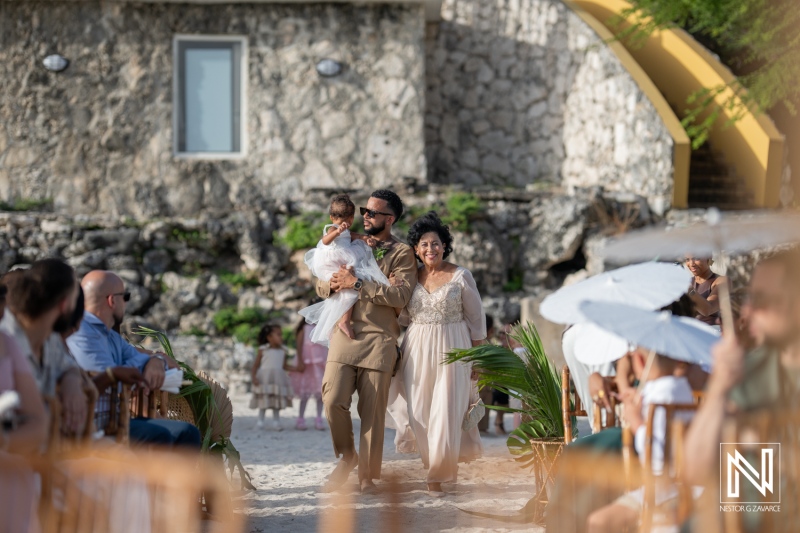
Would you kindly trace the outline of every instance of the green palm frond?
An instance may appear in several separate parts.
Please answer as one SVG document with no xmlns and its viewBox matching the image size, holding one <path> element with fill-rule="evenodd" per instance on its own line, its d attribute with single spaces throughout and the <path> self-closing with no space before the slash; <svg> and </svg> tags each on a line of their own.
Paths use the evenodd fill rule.
<svg viewBox="0 0 800 533">
<path fill-rule="evenodd" d="M 227 435 L 219 435 L 213 440 L 214 419 L 221 420 L 222 416 L 217 406 L 213 390 L 189 365 L 175 357 L 170 341 L 165 332 L 148 328 L 140 325 L 133 333 L 156 339 L 166 354 L 177 362 L 184 375 L 184 379 L 191 381 L 191 384 L 182 387 L 178 395 L 185 398 L 193 412 L 196 424 L 203 438 L 201 452 L 208 453 L 217 453 L 225 456 L 232 475 L 235 469 L 239 469 L 242 486 L 252 490 L 256 490 L 250 481 L 251 477 L 246 471 L 240 460 L 240 454 Z"/>
<path fill-rule="evenodd" d="M 524 454 L 523 448 L 530 449 L 529 439 L 564 438 L 564 428 L 561 410 L 561 379 L 552 362 L 547 357 L 535 324 L 529 323 L 515 327 L 512 337 L 518 341 L 527 352 L 521 356 L 506 347 L 488 344 L 467 349 L 455 350 L 447 354 L 446 363 L 453 363 L 457 361 L 470 362 L 480 375 L 478 383 L 480 387 L 489 386 L 496 389 L 522 401 L 523 409 L 499 409 L 505 411 L 520 412 L 527 421 L 510 435 L 508 442 L 509 448 L 512 454 Z"/>
</svg>

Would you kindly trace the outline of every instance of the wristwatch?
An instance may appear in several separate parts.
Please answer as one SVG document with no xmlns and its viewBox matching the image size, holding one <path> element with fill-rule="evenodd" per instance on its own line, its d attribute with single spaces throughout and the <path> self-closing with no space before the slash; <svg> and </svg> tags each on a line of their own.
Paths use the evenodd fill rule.
<svg viewBox="0 0 800 533">
<path fill-rule="evenodd" d="M 359 278 L 358 278 L 354 284 L 353 289 L 358 291 L 359 289 L 360 291 L 363 285 L 363 280 Z"/>
<path fill-rule="evenodd" d="M 159 354 L 157 354 L 152 356 L 152 358 L 158 359 L 161 360 L 164 365 L 165 371 L 169 368 L 169 366 L 165 357 Z"/>
</svg>

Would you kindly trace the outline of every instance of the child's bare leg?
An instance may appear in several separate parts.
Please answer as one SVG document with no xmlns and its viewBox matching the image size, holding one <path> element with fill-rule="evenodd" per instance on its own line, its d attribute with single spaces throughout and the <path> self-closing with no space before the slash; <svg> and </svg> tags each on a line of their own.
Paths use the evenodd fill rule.
<svg viewBox="0 0 800 533">
<path fill-rule="evenodd" d="M 351 339 L 355 339 L 355 335 L 351 325 L 353 307 L 350 307 L 345 313 L 341 319 L 338 324 L 339 329 L 347 335 Z"/>
</svg>

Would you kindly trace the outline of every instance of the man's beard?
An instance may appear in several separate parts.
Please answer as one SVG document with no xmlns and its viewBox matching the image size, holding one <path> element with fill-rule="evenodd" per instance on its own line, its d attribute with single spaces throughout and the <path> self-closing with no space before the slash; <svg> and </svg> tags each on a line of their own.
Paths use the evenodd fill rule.
<svg viewBox="0 0 800 533">
<path fill-rule="evenodd" d="M 74 310 L 67 313 L 60 314 L 54 323 L 52 328 L 54 332 L 60 335 L 65 333 L 69 331 L 71 327 L 71 320 Z"/>
<path fill-rule="evenodd" d="M 365 228 L 365 233 L 366 233 L 373 236 L 378 234 L 384 231 L 386 226 L 386 225 L 385 221 L 381 226 L 378 226 L 373 223 L 369 229 Z"/>
<path fill-rule="evenodd" d="M 114 323 L 112 329 L 113 330 L 119 333 L 123 320 L 124 316 L 117 316 L 115 313 L 113 316 Z"/>
</svg>

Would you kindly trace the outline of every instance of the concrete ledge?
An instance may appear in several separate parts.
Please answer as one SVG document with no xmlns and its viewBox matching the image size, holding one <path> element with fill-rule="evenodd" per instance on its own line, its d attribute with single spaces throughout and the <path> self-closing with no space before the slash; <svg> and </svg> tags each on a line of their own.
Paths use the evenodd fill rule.
<svg viewBox="0 0 800 533">
<path fill-rule="evenodd" d="M 423 4 L 425 9 L 426 21 L 431 22 L 435 22 L 441 20 L 441 12 L 442 0 L 360 0 L 356 1 L 350 0 L 105 0 L 105 3 L 171 3 L 194 4 L 238 4 L 242 3 L 255 4 L 296 4 L 301 3 L 305 4 L 314 3 L 318 4 L 323 3 L 377 4 Z M 60 3 L 69 2 L 81 3 L 87 0 L 52 0 Z M 24 1 L 22 0 L 9 0 L 12 1 Z"/>
</svg>

